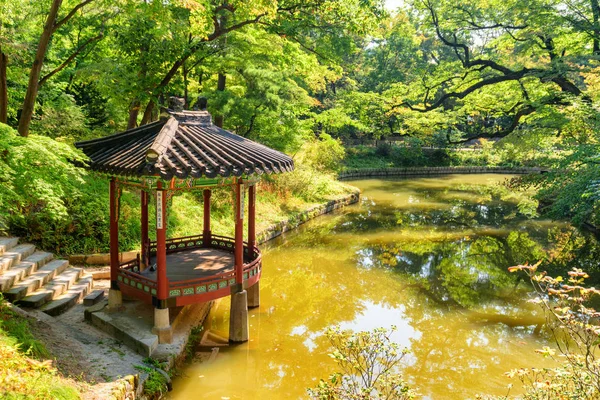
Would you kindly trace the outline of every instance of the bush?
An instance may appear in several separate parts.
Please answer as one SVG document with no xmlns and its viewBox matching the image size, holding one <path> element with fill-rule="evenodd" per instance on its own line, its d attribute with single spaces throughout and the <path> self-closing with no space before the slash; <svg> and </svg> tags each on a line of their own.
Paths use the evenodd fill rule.
<svg viewBox="0 0 600 400">
<path fill-rule="evenodd" d="M 555 399 L 596 399 L 600 390 L 600 358 L 598 358 L 598 339 L 600 335 L 600 327 L 598 323 L 598 312 L 589 305 L 593 297 L 600 295 L 600 290 L 586 287 L 584 282 L 588 275 L 580 269 L 574 269 L 568 273 L 567 282 L 561 276 L 554 278 L 542 273 L 537 273 L 539 263 L 532 265 L 521 265 L 509 268 L 510 272 L 525 271 L 538 295 L 534 302 L 540 304 L 546 315 L 546 327 L 550 332 L 557 346 L 557 350 L 549 347 L 541 348 L 538 352 L 551 359 L 559 366 L 554 368 L 523 368 L 510 371 L 506 375 L 512 378 L 516 377 L 521 381 L 526 392 L 522 398 L 530 400 Z M 505 396 L 498 399 L 509 398 Z"/>
<path fill-rule="evenodd" d="M 370 331 L 352 333 L 351 331 L 342 331 L 338 328 L 328 330 L 326 334 L 333 348 L 333 352 L 330 355 L 336 362 L 340 370 L 331 375 L 328 380 L 321 379 L 317 387 L 307 390 L 312 399 L 332 400 L 339 399 L 396 399 L 401 400 L 414 398 L 416 394 L 404 381 L 398 369 L 401 361 L 407 353 L 407 349 L 400 349 L 398 345 L 389 339 L 395 328 L 388 330 L 380 328 Z"/>
<path fill-rule="evenodd" d="M 334 139 L 328 134 L 322 133 L 318 139 L 309 142 L 305 144 L 298 155 L 298 159 L 300 163 L 309 166 L 318 171 L 327 172 L 338 170 L 345 155 L 345 150 L 339 139 Z"/>
</svg>

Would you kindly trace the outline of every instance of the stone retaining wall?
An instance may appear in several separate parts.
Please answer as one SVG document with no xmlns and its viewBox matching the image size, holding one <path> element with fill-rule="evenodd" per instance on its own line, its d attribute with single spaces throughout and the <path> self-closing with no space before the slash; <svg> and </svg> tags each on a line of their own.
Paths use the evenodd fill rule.
<svg viewBox="0 0 600 400">
<path fill-rule="evenodd" d="M 354 203 L 358 202 L 360 195 L 360 191 L 357 189 L 352 193 L 317 206 L 312 207 L 302 212 L 295 216 L 291 217 L 284 221 L 272 225 L 257 234 L 257 242 L 260 244 L 268 241 L 280 235 L 285 232 L 289 231 L 310 220 L 324 214 L 329 213 L 335 210 Z"/>
<path fill-rule="evenodd" d="M 399 177 L 416 176 L 443 175 L 446 174 L 481 174 L 486 173 L 509 174 L 527 174 L 536 173 L 536 174 L 548 172 L 548 169 L 528 167 L 487 167 L 455 166 L 453 167 L 414 167 L 392 168 L 376 168 L 354 169 L 344 171 L 339 174 L 339 179 L 349 179 L 365 177 L 395 176 Z"/>
</svg>

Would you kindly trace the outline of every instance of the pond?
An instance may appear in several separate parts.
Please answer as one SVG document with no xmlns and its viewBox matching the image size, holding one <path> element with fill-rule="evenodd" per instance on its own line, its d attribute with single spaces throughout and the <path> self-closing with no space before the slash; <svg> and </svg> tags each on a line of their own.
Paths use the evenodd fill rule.
<svg viewBox="0 0 600 400">
<path fill-rule="evenodd" d="M 519 282 L 520 276 L 506 272 L 509 266 L 548 258 L 551 265 L 592 262 L 594 257 L 575 259 L 573 254 L 586 252 L 591 241 L 565 223 L 525 218 L 518 198 L 499 185 L 511 175 L 452 175 L 401 180 L 373 179 L 348 182 L 363 191 L 360 203 L 312 221 L 264 246 L 264 263 L 261 284 L 261 306 L 250 311 L 250 339 L 248 343 L 223 349 L 210 362 L 194 362 L 185 368 L 181 377 L 176 379 L 169 399 L 290 399 L 307 398 L 306 389 L 335 371 L 335 362 L 328 356 L 329 344 L 324 334 L 328 327 L 339 325 L 344 329 L 361 330 L 395 326 L 394 340 L 410 350 L 402 365 L 404 378 L 427 399 L 467 399 L 479 394 L 505 395 L 510 382 L 518 388 L 520 382 L 506 378 L 504 372 L 521 367 L 542 367 L 549 363 L 534 351 L 550 342 L 539 330 L 542 318 L 535 306 L 529 303 L 529 286 Z M 228 337 L 229 301 L 225 299 L 215 305 L 204 328 Z"/>
</svg>

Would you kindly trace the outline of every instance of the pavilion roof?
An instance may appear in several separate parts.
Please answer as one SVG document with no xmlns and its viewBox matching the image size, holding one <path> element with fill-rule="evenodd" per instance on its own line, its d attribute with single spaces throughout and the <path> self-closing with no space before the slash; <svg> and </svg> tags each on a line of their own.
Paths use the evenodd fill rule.
<svg viewBox="0 0 600 400">
<path fill-rule="evenodd" d="M 105 174 L 132 177 L 159 176 L 164 179 L 179 178 L 209 178 L 285 172 L 294 170 L 293 160 L 287 155 L 213 125 L 211 115 L 205 111 L 169 111 L 168 119 L 146 125 L 102 138 L 74 143 L 89 157 L 88 168 Z"/>
</svg>

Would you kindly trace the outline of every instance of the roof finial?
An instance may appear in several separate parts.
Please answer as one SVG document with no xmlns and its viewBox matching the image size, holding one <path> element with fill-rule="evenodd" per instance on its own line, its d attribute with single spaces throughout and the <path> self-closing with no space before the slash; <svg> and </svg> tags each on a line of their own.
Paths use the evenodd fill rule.
<svg viewBox="0 0 600 400">
<path fill-rule="evenodd" d="M 178 97 L 174 96 L 170 96 L 169 99 L 169 109 L 179 112 L 184 111 L 185 103 L 185 99 L 183 98 Z"/>
<path fill-rule="evenodd" d="M 198 111 L 206 111 L 207 107 L 207 98 L 203 96 L 199 96 L 196 101 L 194 105 L 193 110 Z"/>
</svg>

